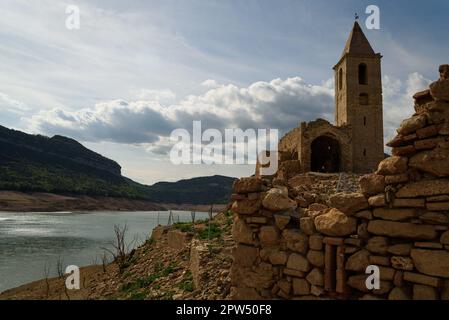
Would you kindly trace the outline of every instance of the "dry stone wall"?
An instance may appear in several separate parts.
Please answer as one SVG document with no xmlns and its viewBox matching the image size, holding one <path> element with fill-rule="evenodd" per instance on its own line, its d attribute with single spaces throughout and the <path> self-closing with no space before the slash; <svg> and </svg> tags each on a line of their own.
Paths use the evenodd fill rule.
<svg viewBox="0 0 449 320">
<path fill-rule="evenodd" d="M 232 209 L 235 215 L 233 234 L 237 244 L 233 253 L 234 262 L 231 269 L 232 299 L 383 299 L 398 300 L 449 299 L 449 65 L 442 65 L 440 69 L 440 79 L 432 84 L 428 90 L 415 94 L 415 114 L 402 122 L 396 137 L 388 143 L 394 155 L 380 162 L 377 172 L 360 177 L 358 191 L 326 195 L 323 189 L 315 192 L 309 175 L 243 178 L 235 182 Z M 368 265 L 378 267 L 380 278 L 380 287 L 373 289 L 367 288 L 366 281 L 370 274 L 366 273 Z"/>
</svg>

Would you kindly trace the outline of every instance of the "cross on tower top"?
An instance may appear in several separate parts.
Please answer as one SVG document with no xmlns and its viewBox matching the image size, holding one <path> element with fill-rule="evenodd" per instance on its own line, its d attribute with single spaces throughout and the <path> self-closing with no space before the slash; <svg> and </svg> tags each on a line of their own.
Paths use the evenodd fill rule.
<svg viewBox="0 0 449 320">
<path fill-rule="evenodd" d="M 358 13 L 355 13 L 354 16 L 355 17 L 355 21 L 358 21 L 359 20 L 359 16 Z"/>
</svg>

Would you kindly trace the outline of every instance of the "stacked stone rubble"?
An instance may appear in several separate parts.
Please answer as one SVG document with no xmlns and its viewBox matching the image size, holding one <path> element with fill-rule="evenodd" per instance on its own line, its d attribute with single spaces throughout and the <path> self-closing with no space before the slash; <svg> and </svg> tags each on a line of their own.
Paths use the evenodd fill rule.
<svg viewBox="0 0 449 320">
<path fill-rule="evenodd" d="M 440 79 L 431 85 L 430 89 L 414 95 L 416 114 L 401 123 L 396 137 L 388 143 L 393 155 L 380 163 L 377 172 L 361 177 L 359 182 L 360 192 L 334 194 L 329 197 L 322 197 L 304 191 L 304 186 L 308 183 L 305 175 L 288 178 L 284 175 L 276 177 L 254 177 L 241 179 L 235 182 L 232 209 L 235 214 L 233 234 L 237 244 L 233 253 L 234 261 L 231 269 L 232 299 L 316 299 L 320 298 L 357 299 L 449 299 L 449 65 L 440 66 Z M 380 272 L 380 287 L 372 289 L 366 285 L 368 266 L 376 266 Z"/>
</svg>

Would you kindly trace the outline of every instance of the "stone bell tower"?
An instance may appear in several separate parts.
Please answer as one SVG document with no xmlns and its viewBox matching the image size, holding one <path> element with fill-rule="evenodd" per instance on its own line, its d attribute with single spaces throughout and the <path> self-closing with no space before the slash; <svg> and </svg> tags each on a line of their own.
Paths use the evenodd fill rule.
<svg viewBox="0 0 449 320">
<path fill-rule="evenodd" d="M 383 120 L 383 113 L 381 71 L 381 53 L 375 53 L 357 21 L 356 21 L 350 34 L 340 60 L 334 67 L 335 79 L 335 121 L 337 126 L 349 125 L 351 130 L 353 171 L 357 173 L 363 173 L 375 171 L 379 163 L 384 157 Z"/>
</svg>

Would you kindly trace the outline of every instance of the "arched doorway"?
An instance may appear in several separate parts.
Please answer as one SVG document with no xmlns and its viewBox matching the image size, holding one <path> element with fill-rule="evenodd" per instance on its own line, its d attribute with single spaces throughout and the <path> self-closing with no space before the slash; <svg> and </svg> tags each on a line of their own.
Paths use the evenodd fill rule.
<svg viewBox="0 0 449 320">
<path fill-rule="evenodd" d="M 341 155 L 339 142 L 335 139 L 331 137 L 327 136 L 320 136 L 313 141 L 311 145 L 311 171 L 316 172 L 334 173 L 340 171 L 340 161 Z"/>
</svg>

